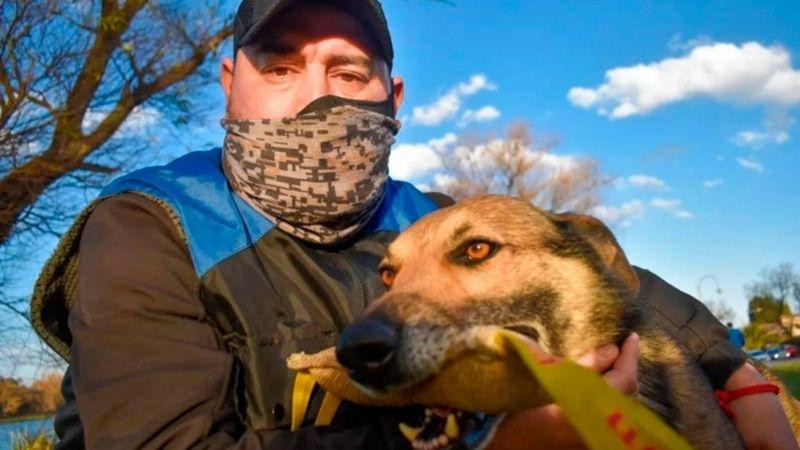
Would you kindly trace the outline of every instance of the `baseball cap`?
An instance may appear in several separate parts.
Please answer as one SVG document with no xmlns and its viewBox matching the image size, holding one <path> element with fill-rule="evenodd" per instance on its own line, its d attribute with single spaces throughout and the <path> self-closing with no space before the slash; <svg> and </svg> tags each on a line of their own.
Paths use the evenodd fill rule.
<svg viewBox="0 0 800 450">
<path fill-rule="evenodd" d="M 243 0 L 238 9 L 235 21 L 234 34 L 234 53 L 243 46 L 250 44 L 278 13 L 292 5 L 305 2 L 332 5 L 340 8 L 358 20 L 370 33 L 374 39 L 379 51 L 391 70 L 394 55 L 391 39 L 386 20 L 381 4 L 378 0 L 329 0 L 325 1 L 315 0 Z"/>
</svg>

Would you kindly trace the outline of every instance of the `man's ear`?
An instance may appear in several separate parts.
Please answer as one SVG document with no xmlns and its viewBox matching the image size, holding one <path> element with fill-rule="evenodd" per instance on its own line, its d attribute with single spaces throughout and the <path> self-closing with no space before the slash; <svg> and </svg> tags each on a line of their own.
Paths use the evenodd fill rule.
<svg viewBox="0 0 800 450">
<path fill-rule="evenodd" d="M 226 100 L 226 105 L 230 104 L 230 99 L 232 90 L 233 76 L 235 64 L 234 60 L 226 57 L 222 59 L 220 70 L 220 83 L 224 93 Z"/>
<path fill-rule="evenodd" d="M 590 244 L 598 254 L 602 261 L 615 277 L 623 282 L 632 294 L 638 293 L 640 285 L 638 277 L 626 257 L 624 253 L 610 229 L 601 221 L 593 217 L 586 215 L 567 213 L 553 215 L 556 222 L 567 226 Z"/>
<path fill-rule="evenodd" d="M 404 99 L 404 82 L 403 78 L 399 76 L 394 76 L 396 77 L 392 77 L 391 82 L 393 86 L 394 106 L 395 118 L 402 104 Z"/>
</svg>

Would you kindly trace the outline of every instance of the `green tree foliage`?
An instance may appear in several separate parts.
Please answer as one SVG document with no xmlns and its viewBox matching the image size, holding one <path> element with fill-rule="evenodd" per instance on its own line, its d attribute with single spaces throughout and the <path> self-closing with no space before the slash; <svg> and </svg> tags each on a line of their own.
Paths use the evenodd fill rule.
<svg viewBox="0 0 800 450">
<path fill-rule="evenodd" d="M 779 302 L 770 295 L 757 295 L 750 298 L 748 309 L 749 320 L 752 324 L 767 323 L 776 323 L 781 315 L 792 314 L 788 304 Z"/>
<path fill-rule="evenodd" d="M 745 349 L 760 349 L 773 346 L 784 342 L 788 337 L 784 330 L 776 324 L 772 323 L 767 324 L 763 323 L 752 323 L 744 328 L 745 344 Z"/>
</svg>

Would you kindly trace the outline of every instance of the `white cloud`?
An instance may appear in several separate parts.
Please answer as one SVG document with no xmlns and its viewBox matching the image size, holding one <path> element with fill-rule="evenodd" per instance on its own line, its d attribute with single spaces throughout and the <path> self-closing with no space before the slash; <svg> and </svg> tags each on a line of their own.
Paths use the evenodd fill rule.
<svg viewBox="0 0 800 450">
<path fill-rule="evenodd" d="M 605 83 L 596 88 L 574 87 L 568 92 L 568 99 L 577 106 L 584 108 L 595 108 L 599 114 L 615 119 L 646 114 L 661 106 L 697 97 L 710 97 L 720 101 L 738 104 L 762 104 L 777 105 L 784 108 L 800 104 L 800 71 L 791 67 L 791 54 L 781 46 L 765 46 L 757 42 L 748 42 L 741 45 L 726 43 L 703 44 L 695 46 L 683 57 L 667 58 L 654 63 L 614 68 L 605 73 Z"/>
<path fill-rule="evenodd" d="M 496 90 L 497 86 L 487 79 L 489 78 L 482 74 L 476 74 L 471 77 L 469 81 L 460 83 L 457 87 L 457 92 L 465 96 L 473 95 L 482 90 Z"/>
<path fill-rule="evenodd" d="M 410 123 L 415 125 L 434 126 L 439 124 L 456 116 L 461 107 L 463 97 L 473 95 L 483 90 L 495 90 L 497 86 L 490 82 L 486 76 L 481 74 L 475 74 L 466 82 L 461 82 L 430 104 L 414 107 Z"/>
<path fill-rule="evenodd" d="M 789 139 L 789 134 L 784 131 L 779 131 L 773 132 L 769 131 L 748 130 L 737 133 L 732 139 L 733 143 L 739 146 L 745 146 L 753 148 L 759 148 L 771 143 L 780 144 L 787 142 Z"/>
<path fill-rule="evenodd" d="M 435 185 L 438 190 L 445 191 L 451 186 L 457 182 L 457 180 L 454 176 L 446 174 L 439 173 L 434 175 L 433 181 L 434 187 Z"/>
<path fill-rule="evenodd" d="M 741 158 L 736 158 L 737 163 L 743 168 L 754 172 L 763 173 L 764 169 L 763 165 L 759 162 L 753 159 L 749 159 L 740 157 Z"/>
<path fill-rule="evenodd" d="M 718 178 L 718 179 L 705 180 L 702 184 L 704 188 L 709 188 L 707 189 L 715 188 L 723 184 L 724 180 Z"/>
<path fill-rule="evenodd" d="M 658 178 L 651 176 L 639 174 L 628 176 L 628 182 L 634 186 L 647 188 L 659 190 L 668 190 L 669 186 L 662 180 Z"/>
<path fill-rule="evenodd" d="M 788 113 L 787 109 L 777 108 L 770 108 L 761 130 L 747 130 L 741 131 L 731 138 L 732 141 L 735 145 L 757 149 L 769 144 L 774 144 L 779 145 L 788 142 L 790 138 L 789 131 L 794 124 L 794 120 Z"/>
<path fill-rule="evenodd" d="M 680 33 L 677 33 L 671 37 L 667 45 L 670 51 L 677 53 L 681 52 L 685 52 L 697 47 L 705 45 L 713 44 L 713 40 L 709 36 L 701 35 L 684 41 Z"/>
<path fill-rule="evenodd" d="M 476 110 L 467 110 L 463 113 L 458 126 L 462 127 L 472 122 L 481 122 L 490 121 L 500 117 L 501 113 L 495 106 L 488 105 Z"/>
<path fill-rule="evenodd" d="M 693 214 L 688 211 L 681 209 L 682 203 L 680 199 L 653 198 L 650 203 L 653 207 L 666 211 L 677 218 L 684 219 L 689 219 L 693 217 Z"/>
<path fill-rule="evenodd" d="M 157 109 L 152 107 L 142 106 L 137 106 L 132 111 L 127 118 L 116 132 L 117 137 L 127 137 L 139 135 L 146 131 L 150 127 L 162 120 L 162 113 Z M 109 113 L 109 111 L 97 111 L 89 109 L 84 117 L 82 124 L 82 129 L 84 133 L 90 133 L 102 122 Z"/>
<path fill-rule="evenodd" d="M 569 171 L 575 169 L 579 163 L 574 155 L 559 155 L 549 152 L 533 151 L 528 154 L 535 160 L 539 162 L 540 164 L 554 173 L 559 173 Z"/>
<path fill-rule="evenodd" d="M 431 148 L 437 152 L 441 152 L 451 145 L 458 141 L 458 137 L 453 133 L 451 132 L 446 134 L 440 138 L 435 138 L 431 139 L 428 143 L 431 147 Z"/>
<path fill-rule="evenodd" d="M 443 166 L 440 154 L 446 147 L 456 142 L 458 137 L 453 133 L 448 133 L 440 138 L 434 138 L 425 143 L 407 143 L 395 145 L 390 154 L 389 167 L 390 176 L 397 179 L 406 180 L 415 179 Z"/>
<path fill-rule="evenodd" d="M 655 198 L 651 200 L 651 206 L 662 209 L 667 210 L 675 209 L 680 207 L 682 203 L 680 199 L 673 199 Z"/>
<path fill-rule="evenodd" d="M 507 150 L 503 147 L 507 142 L 503 139 L 496 139 L 490 142 L 472 147 L 468 146 L 458 146 L 453 151 L 453 155 L 455 160 L 463 163 L 465 168 L 472 166 L 492 166 L 498 154 L 503 154 Z M 554 175 L 575 169 L 579 164 L 577 157 L 572 155 L 561 155 L 546 151 L 537 150 L 532 148 L 526 148 L 525 155 L 532 163 L 540 168 L 550 175 Z"/>
<path fill-rule="evenodd" d="M 633 200 L 618 206 L 611 206 L 603 205 L 595 206 L 590 212 L 590 214 L 605 222 L 613 224 L 618 224 L 624 227 L 630 226 L 633 220 L 641 219 L 644 215 L 645 210 L 645 206 L 643 202 L 639 200 Z"/>
<path fill-rule="evenodd" d="M 439 98 L 431 104 L 415 107 L 414 106 L 411 124 L 431 126 L 437 125 L 455 116 L 461 106 L 461 97 L 455 92 L 449 92 Z"/>
</svg>

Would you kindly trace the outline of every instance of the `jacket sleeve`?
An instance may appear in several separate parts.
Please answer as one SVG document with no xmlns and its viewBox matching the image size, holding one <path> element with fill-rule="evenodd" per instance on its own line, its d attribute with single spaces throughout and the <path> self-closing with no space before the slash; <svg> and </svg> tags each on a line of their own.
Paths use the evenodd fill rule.
<svg viewBox="0 0 800 450">
<path fill-rule="evenodd" d="M 199 448 L 214 449 L 387 447 L 387 437 L 393 433 L 384 422 L 359 420 L 349 426 L 332 426 L 325 429 L 305 428 L 293 434 L 283 429 L 257 431 L 243 427 L 232 405 L 231 384 L 233 356 L 224 351 L 197 295 L 199 282 L 186 247 L 167 214 L 158 205 L 136 194 L 126 194 L 102 201 L 89 217 L 81 237 L 77 300 L 69 315 L 69 326 L 73 336 L 69 374 L 65 383 L 67 403 L 55 421 L 62 437 L 72 436 L 78 443 L 81 433 L 75 429 L 82 426 L 86 448 Z"/>
<path fill-rule="evenodd" d="M 730 375 L 746 361 L 745 353 L 730 342 L 727 328 L 716 319 L 706 306 L 691 296 L 675 288 L 648 270 L 634 267 L 641 283 L 639 299 L 647 304 L 654 313 L 653 317 L 662 325 L 673 331 L 686 347 L 695 357 L 716 389 L 721 389 Z"/>
</svg>

